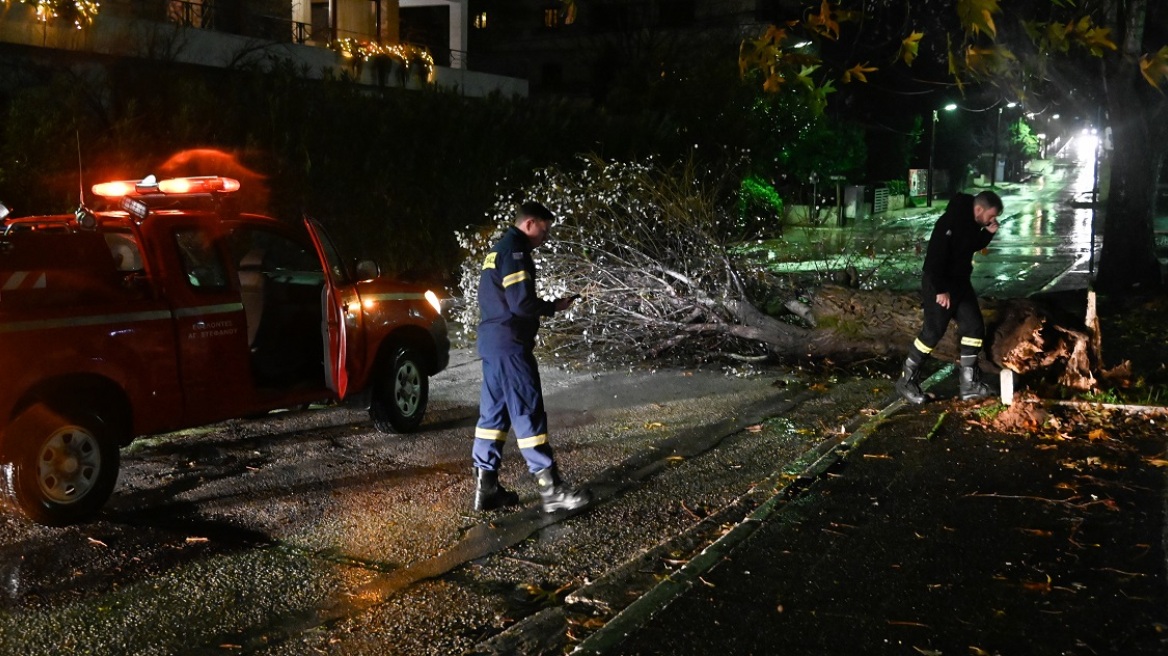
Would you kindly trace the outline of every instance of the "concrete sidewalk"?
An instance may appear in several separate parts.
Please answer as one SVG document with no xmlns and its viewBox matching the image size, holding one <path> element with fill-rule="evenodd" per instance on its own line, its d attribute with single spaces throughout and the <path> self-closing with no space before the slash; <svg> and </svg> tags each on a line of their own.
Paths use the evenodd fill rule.
<svg viewBox="0 0 1168 656">
<path fill-rule="evenodd" d="M 633 654 L 1168 654 L 1168 580 L 1165 565 L 1164 415 L 1121 415 L 1100 410 L 1075 416 L 1062 430 L 1012 434 L 989 428 L 972 403 L 937 402 L 918 408 L 905 408 L 888 420 L 873 423 L 872 432 L 805 489 L 790 489 L 776 498 L 776 509 L 736 548 L 722 549 L 716 543 L 703 554 L 713 565 L 688 574 L 685 593 L 668 605 L 635 604 L 581 646 L 581 653 Z"/>
</svg>

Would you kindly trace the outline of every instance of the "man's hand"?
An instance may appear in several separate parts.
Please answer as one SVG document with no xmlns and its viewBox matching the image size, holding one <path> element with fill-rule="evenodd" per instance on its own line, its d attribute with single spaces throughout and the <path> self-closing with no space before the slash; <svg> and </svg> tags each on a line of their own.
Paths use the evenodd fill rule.
<svg viewBox="0 0 1168 656">
<path fill-rule="evenodd" d="M 936 295 L 936 303 L 943 308 L 949 309 L 950 305 L 950 297 L 949 293 L 941 293 Z"/>
<path fill-rule="evenodd" d="M 991 233 L 991 234 L 995 234 L 998 230 L 1000 226 L 999 222 L 995 219 L 985 226 L 985 229 Z"/>
<path fill-rule="evenodd" d="M 555 311 L 558 312 L 565 310 L 571 307 L 576 300 L 580 298 L 580 294 L 575 294 L 570 296 L 560 298 L 555 300 L 554 303 Z"/>
</svg>

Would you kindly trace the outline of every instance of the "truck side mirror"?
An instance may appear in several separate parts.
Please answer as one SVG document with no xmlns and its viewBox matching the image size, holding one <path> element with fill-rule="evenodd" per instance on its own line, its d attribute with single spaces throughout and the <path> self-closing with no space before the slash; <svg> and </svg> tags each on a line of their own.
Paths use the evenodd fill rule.
<svg viewBox="0 0 1168 656">
<path fill-rule="evenodd" d="M 357 278 L 361 280 L 370 280 L 379 277 L 381 272 L 378 264 L 372 260 L 362 260 L 356 263 L 356 270 Z"/>
</svg>

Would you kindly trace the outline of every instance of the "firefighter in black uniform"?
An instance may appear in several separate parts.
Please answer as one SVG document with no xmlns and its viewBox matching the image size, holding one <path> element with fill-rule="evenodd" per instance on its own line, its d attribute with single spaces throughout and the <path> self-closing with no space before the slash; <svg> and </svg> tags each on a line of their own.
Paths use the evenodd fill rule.
<svg viewBox="0 0 1168 656">
<path fill-rule="evenodd" d="M 571 488 L 561 480 L 548 441 L 547 424 L 537 363 L 533 354 L 540 318 L 570 308 L 576 297 L 560 298 L 553 302 L 539 298 L 536 293 L 535 268 L 530 251 L 546 242 L 553 218 L 550 211 L 540 203 L 528 202 L 520 206 L 516 220 L 483 261 L 478 292 L 481 316 L 478 331 L 478 352 L 482 360 L 483 380 L 481 390 L 480 417 L 476 426 L 473 455 L 477 483 L 474 504 L 475 510 L 486 510 L 518 504 L 518 495 L 498 483 L 503 447 L 509 430 L 514 428 L 520 450 L 537 482 L 544 512 L 580 508 L 590 501 L 590 492 Z"/>
<path fill-rule="evenodd" d="M 993 191 L 983 191 L 975 196 L 959 193 L 953 198 L 933 228 L 924 262 L 922 285 L 923 327 L 910 348 L 901 376 L 895 386 L 899 394 L 910 403 L 919 404 L 926 400 L 918 381 L 921 364 L 941 340 L 951 320 L 956 318 L 960 334 L 960 359 L 959 394 L 962 401 L 983 398 L 992 394 L 991 389 L 981 381 L 978 359 L 986 332 L 977 297 L 970 280 L 973 254 L 989 245 L 999 226 L 997 219 L 1003 209 L 1002 199 Z"/>
</svg>

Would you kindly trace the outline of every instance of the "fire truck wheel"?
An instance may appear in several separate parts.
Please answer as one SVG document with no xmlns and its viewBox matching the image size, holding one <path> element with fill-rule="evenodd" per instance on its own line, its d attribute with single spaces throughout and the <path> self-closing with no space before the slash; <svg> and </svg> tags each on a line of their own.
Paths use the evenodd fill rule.
<svg viewBox="0 0 1168 656">
<path fill-rule="evenodd" d="M 39 402 L 26 410 L 9 426 L 5 441 L 3 462 L 0 466 L 0 486 L 17 509 L 35 522 L 53 526 L 62 526 L 86 520 L 95 515 L 108 499 L 116 483 L 119 465 L 119 450 L 100 420 L 81 412 L 60 413 Z"/>
<path fill-rule="evenodd" d="M 424 362 L 417 350 L 409 347 L 397 347 L 393 356 L 378 374 L 379 380 L 374 390 L 370 408 L 370 414 L 376 429 L 384 433 L 407 433 L 416 430 L 421 423 L 428 401 L 428 376 L 424 368 Z"/>
</svg>

